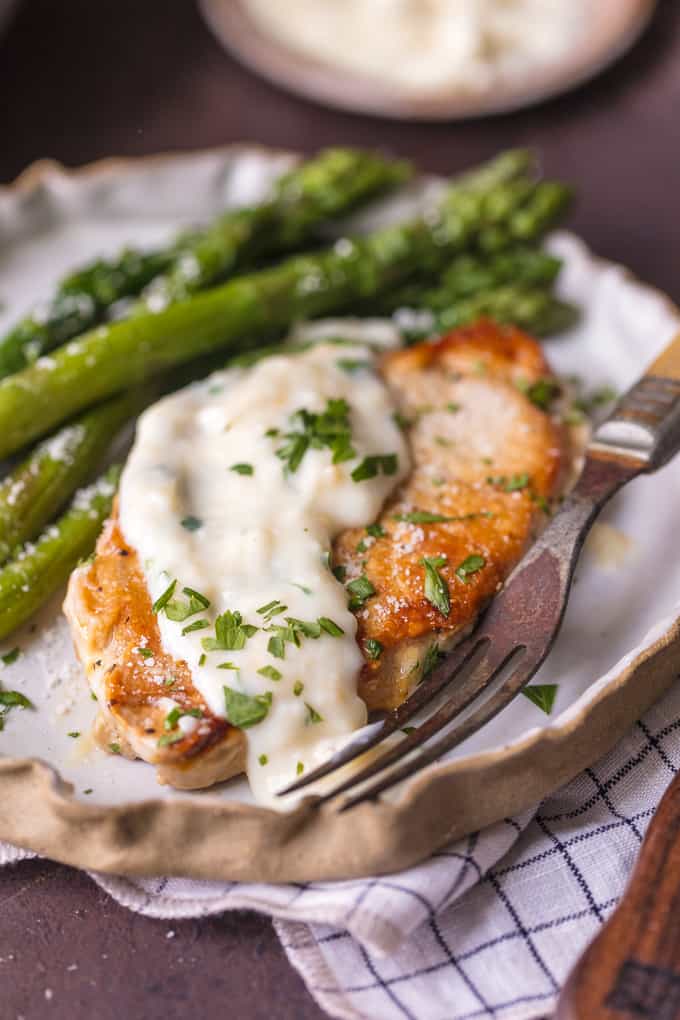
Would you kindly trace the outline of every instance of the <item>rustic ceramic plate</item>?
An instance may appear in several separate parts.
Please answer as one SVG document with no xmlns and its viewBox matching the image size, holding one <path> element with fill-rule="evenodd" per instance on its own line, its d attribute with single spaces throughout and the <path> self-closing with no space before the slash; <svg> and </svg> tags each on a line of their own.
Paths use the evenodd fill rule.
<svg viewBox="0 0 680 1020">
<path fill-rule="evenodd" d="M 116 872 L 277 881 L 339 878 L 400 869 L 427 855 L 437 846 L 535 803 L 608 750 L 680 673 L 680 595 L 669 552 L 677 546 L 677 508 L 680 503 L 680 459 L 657 475 L 635 481 L 612 502 L 583 557 L 562 633 L 537 681 L 559 683 L 556 707 L 549 718 L 523 696 L 448 758 L 412 780 L 391 799 L 339 815 L 331 807 L 318 812 L 305 805 L 286 815 L 254 806 L 242 779 L 204 793 L 180 794 L 157 787 L 151 766 L 108 756 L 94 747 L 87 735 L 94 707 L 73 654 L 58 600 L 6 647 L 20 646 L 20 660 L 0 671 L 1 685 L 26 692 L 37 710 L 11 713 L 0 737 L 0 838 L 78 866 Z M 222 151 L 130 161 L 108 161 L 71 174 L 54 164 L 37 164 L 0 195 L 0 330 L 35 302 L 65 270 L 94 255 L 112 253 L 126 243 L 157 245 L 183 226 L 205 219 L 227 205 L 255 199 L 292 159 L 287 154 L 237 147 Z M 680 315 L 664 296 L 633 280 L 623 268 L 595 259 L 577 238 L 562 232 L 550 244 L 565 260 L 561 290 L 586 309 L 580 328 L 547 343 L 548 355 L 559 373 L 582 375 L 590 386 L 627 387 L 680 327 Z M 363 223 L 402 216 L 418 202 L 418 187 L 380 206 Z"/>
<path fill-rule="evenodd" d="M 496 78 L 487 89 L 453 89 L 421 90 L 400 88 L 379 78 L 351 73 L 297 51 L 278 41 L 256 22 L 243 0 L 199 0 L 206 22 L 226 48 L 237 58 L 266 78 L 299 94 L 334 107 L 399 119 L 430 120 L 448 120 L 503 113 L 536 103 L 579 85 L 598 73 L 625 53 L 643 31 L 656 6 L 656 0 L 590 0 L 591 10 L 583 22 L 587 27 L 561 60 L 534 66 Z"/>
</svg>

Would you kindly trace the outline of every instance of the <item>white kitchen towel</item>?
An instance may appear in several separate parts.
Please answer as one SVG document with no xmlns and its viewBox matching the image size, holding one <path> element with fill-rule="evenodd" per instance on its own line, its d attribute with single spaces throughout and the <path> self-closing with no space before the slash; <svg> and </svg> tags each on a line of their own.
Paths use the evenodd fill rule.
<svg viewBox="0 0 680 1020">
<path fill-rule="evenodd" d="M 172 879 L 131 879 L 92 874 L 94 880 L 124 906 L 150 916 L 167 919 L 205 916 L 233 909 L 253 909 L 271 915 L 291 963 L 300 971 L 312 995 L 331 1016 L 353 1020 L 528 1020 L 550 1014 L 567 971 L 617 903 L 638 851 L 644 832 L 666 786 L 680 766 L 680 684 L 676 686 L 610 754 L 543 803 L 538 811 L 504 821 L 439 852 L 424 864 L 392 876 L 347 882 L 271 886 Z M 31 855 L 0 843 L 0 865 Z"/>
</svg>

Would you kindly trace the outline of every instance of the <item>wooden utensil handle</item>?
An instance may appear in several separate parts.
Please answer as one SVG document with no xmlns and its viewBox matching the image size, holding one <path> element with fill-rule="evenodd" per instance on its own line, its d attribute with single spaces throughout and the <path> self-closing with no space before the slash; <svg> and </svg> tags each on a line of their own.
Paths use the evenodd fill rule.
<svg viewBox="0 0 680 1020">
<path fill-rule="evenodd" d="M 680 334 L 678 334 L 649 367 L 645 375 L 652 376 L 657 376 L 680 380 Z"/>
<path fill-rule="evenodd" d="M 555 1020 L 680 1020 L 680 775 L 672 782 L 665 794 L 647 832 L 635 869 L 620 905 L 575 966 L 568 979 L 559 1001 Z"/>
</svg>

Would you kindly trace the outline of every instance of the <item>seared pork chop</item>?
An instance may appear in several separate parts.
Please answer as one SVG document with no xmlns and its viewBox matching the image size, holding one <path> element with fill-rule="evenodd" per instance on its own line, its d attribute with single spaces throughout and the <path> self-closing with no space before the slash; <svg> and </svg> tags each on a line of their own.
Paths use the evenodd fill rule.
<svg viewBox="0 0 680 1020">
<path fill-rule="evenodd" d="M 537 343 L 517 329 L 484 322 L 454 332 L 439 341 L 386 354 L 380 369 L 395 401 L 412 449 L 412 474 L 390 499 L 372 528 L 347 530 L 335 543 L 333 561 L 337 577 L 343 577 L 355 599 L 359 644 L 366 660 L 359 679 L 359 692 L 370 710 L 390 709 L 401 703 L 442 649 L 454 643 L 472 628 L 479 614 L 522 555 L 546 517 L 550 500 L 559 493 L 567 458 L 565 433 L 544 408 L 552 386 L 550 370 Z M 245 734 L 211 713 L 193 684 L 189 668 L 163 652 L 158 627 L 137 554 L 124 542 L 115 513 L 100 536 L 94 560 L 73 571 L 64 608 L 72 627 L 76 647 L 101 710 L 95 734 L 104 748 L 156 764 L 160 782 L 187 789 L 208 786 L 242 772 L 245 760 Z M 166 720 L 173 707 L 182 727 L 168 732 Z M 425 584 L 428 572 L 439 597 Z"/>
</svg>

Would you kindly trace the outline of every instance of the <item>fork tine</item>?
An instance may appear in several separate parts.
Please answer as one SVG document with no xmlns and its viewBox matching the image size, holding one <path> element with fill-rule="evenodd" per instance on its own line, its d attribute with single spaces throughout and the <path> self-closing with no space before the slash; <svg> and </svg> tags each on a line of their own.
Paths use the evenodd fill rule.
<svg viewBox="0 0 680 1020">
<path fill-rule="evenodd" d="M 278 792 L 279 797 L 303 788 L 339 769 L 370 749 L 401 728 L 419 711 L 432 701 L 441 690 L 452 681 L 478 649 L 484 638 L 476 634 L 472 634 L 454 649 L 413 692 L 405 702 L 387 716 L 374 732 L 355 739 L 316 769 Z"/>
<path fill-rule="evenodd" d="M 533 677 L 545 658 L 544 654 L 537 659 L 533 658 L 520 664 L 493 695 L 466 719 L 437 742 L 424 749 L 422 754 L 386 775 L 368 788 L 342 804 L 339 810 L 343 812 L 367 800 L 373 800 L 383 792 L 418 772 L 473 735 L 505 707 Z"/>
<path fill-rule="evenodd" d="M 401 741 L 397 746 L 390 748 L 356 774 L 352 775 L 328 792 L 320 795 L 318 803 L 322 803 L 352 789 L 401 759 L 441 731 L 490 684 L 517 650 L 512 648 L 500 652 L 489 644 L 485 656 L 473 671 L 434 714 Z"/>
</svg>

